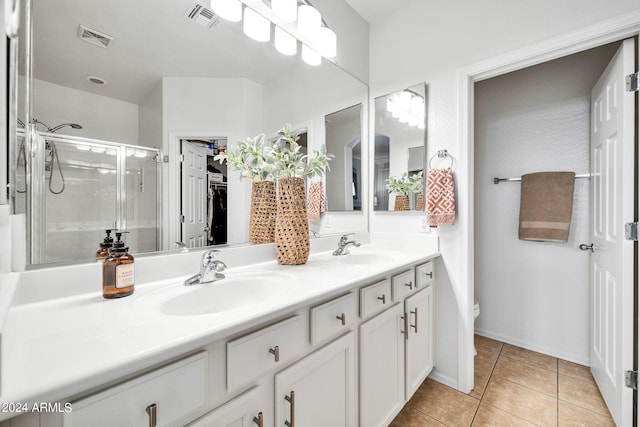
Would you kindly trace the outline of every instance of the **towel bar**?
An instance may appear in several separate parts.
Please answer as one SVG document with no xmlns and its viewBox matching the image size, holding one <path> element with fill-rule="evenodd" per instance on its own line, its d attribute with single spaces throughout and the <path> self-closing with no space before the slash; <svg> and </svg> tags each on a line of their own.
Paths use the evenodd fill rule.
<svg viewBox="0 0 640 427">
<path fill-rule="evenodd" d="M 522 180 L 522 178 L 521 177 L 513 178 L 501 178 L 495 177 L 493 178 L 493 182 L 494 184 L 498 184 L 501 182 L 517 182 Z M 580 175 L 575 175 L 575 178 L 590 178 L 592 174 L 578 174 Z"/>
</svg>

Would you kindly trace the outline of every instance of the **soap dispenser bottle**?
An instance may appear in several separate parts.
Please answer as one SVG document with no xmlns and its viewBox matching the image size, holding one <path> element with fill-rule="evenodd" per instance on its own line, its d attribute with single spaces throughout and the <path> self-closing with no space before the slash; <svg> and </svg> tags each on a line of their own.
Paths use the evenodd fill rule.
<svg viewBox="0 0 640 427">
<path fill-rule="evenodd" d="M 122 237 L 123 232 L 116 232 L 116 240 L 111 248 L 109 248 L 109 256 L 103 262 L 103 297 L 109 299 L 124 297 L 131 295 L 134 291 L 134 257 L 128 253 L 129 248 L 125 246 Z"/>
<path fill-rule="evenodd" d="M 95 257 L 95 261 L 102 261 L 107 258 L 109 254 L 108 250 L 113 246 L 113 238 L 111 235 L 112 230 L 109 229 L 105 230 L 106 236 L 103 241 L 99 245 L 100 249 L 96 252 Z"/>
</svg>

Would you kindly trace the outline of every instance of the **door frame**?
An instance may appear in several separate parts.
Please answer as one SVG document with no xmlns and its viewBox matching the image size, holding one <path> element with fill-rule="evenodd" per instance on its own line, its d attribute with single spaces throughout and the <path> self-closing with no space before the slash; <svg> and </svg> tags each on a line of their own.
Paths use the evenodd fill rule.
<svg viewBox="0 0 640 427">
<path fill-rule="evenodd" d="M 458 390 L 466 393 L 470 392 L 474 384 L 474 360 L 473 356 L 474 334 L 474 318 L 473 314 L 474 294 L 474 122 L 474 83 L 583 51 L 627 38 L 640 35 L 640 10 L 611 19 L 499 56 L 459 69 L 457 73 L 458 135 L 458 152 L 465 154 L 460 156 L 460 170 L 458 183 L 461 231 L 461 235 L 466 237 L 461 244 L 460 275 L 461 282 L 468 285 L 462 290 L 459 303 L 461 319 L 458 324 Z"/>
</svg>

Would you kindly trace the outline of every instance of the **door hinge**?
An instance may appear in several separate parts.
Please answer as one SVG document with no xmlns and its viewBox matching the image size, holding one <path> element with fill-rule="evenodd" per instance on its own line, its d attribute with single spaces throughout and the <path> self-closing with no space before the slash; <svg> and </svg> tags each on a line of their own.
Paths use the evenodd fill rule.
<svg viewBox="0 0 640 427">
<path fill-rule="evenodd" d="M 638 389 L 638 371 L 625 371 L 625 383 L 626 387 L 636 390 Z"/>
<path fill-rule="evenodd" d="M 184 154 L 180 154 L 178 157 L 179 162 L 182 162 L 180 163 L 184 162 L 185 158 Z"/>
<path fill-rule="evenodd" d="M 185 221 L 185 216 L 183 215 L 179 215 L 179 221 L 180 223 L 184 223 Z"/>
<path fill-rule="evenodd" d="M 636 92 L 640 90 L 640 73 L 637 72 L 626 76 L 626 90 L 630 92 Z"/>
<path fill-rule="evenodd" d="M 638 222 L 632 222 L 630 223 L 626 223 L 625 226 L 625 239 L 627 240 L 638 241 Z"/>
<path fill-rule="evenodd" d="M 163 155 L 160 151 L 155 157 L 156 162 L 159 163 L 168 163 L 169 161 L 169 156 L 167 155 Z"/>
</svg>

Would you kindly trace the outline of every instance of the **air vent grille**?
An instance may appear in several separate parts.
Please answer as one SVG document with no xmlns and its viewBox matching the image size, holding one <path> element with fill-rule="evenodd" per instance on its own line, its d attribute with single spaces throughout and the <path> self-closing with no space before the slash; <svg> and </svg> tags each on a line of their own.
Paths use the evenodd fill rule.
<svg viewBox="0 0 640 427">
<path fill-rule="evenodd" d="M 199 0 L 195 0 L 185 12 L 184 16 L 191 20 L 196 22 L 206 28 L 212 29 L 219 23 L 220 19 L 212 10 L 207 8 L 203 2 Z"/>
<path fill-rule="evenodd" d="M 84 25 L 80 25 L 78 31 L 78 35 L 80 39 L 89 43 L 99 46 L 103 48 L 107 48 L 113 40 L 114 38 L 109 35 L 90 28 Z"/>
</svg>

